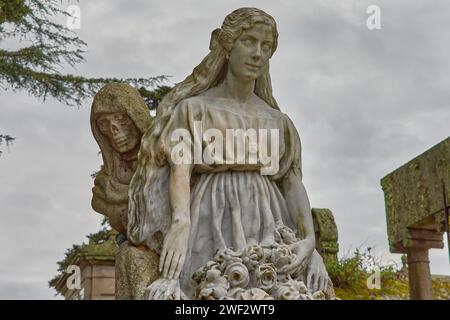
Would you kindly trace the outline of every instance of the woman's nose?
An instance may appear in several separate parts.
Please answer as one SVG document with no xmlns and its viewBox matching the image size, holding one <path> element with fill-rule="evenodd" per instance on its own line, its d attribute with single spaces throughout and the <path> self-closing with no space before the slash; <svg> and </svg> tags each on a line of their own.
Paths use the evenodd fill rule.
<svg viewBox="0 0 450 320">
<path fill-rule="evenodd" d="M 253 57 L 256 61 L 257 60 L 261 57 L 261 46 L 260 44 L 256 44 L 253 52 Z"/>
</svg>

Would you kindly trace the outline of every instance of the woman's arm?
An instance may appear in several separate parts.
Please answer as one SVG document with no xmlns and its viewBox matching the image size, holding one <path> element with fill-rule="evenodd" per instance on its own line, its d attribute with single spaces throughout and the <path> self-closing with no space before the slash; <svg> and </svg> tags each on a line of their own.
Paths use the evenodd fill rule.
<svg viewBox="0 0 450 320">
<path fill-rule="evenodd" d="M 186 165 L 183 164 L 179 165 L 172 165 L 169 176 L 169 196 L 170 206 L 172 214 L 172 224 L 185 224 L 190 225 L 190 185 L 191 165 Z"/>
<path fill-rule="evenodd" d="M 289 212 L 293 217 L 298 229 L 300 238 L 302 239 L 290 245 L 290 249 L 295 253 L 295 258 L 289 265 L 285 265 L 280 271 L 289 273 L 299 269 L 304 269 L 309 261 L 315 247 L 315 238 L 313 228 L 312 218 L 310 206 L 306 191 L 299 175 L 298 176 L 294 170 L 291 170 L 284 180 L 282 185 Z"/>
<path fill-rule="evenodd" d="M 283 180 L 283 184 L 282 186 L 289 211 L 297 225 L 299 235 L 310 242 L 313 248 L 315 247 L 315 238 L 310 203 L 300 174 L 291 170 L 287 177 Z"/>
<path fill-rule="evenodd" d="M 176 279 L 178 278 L 185 260 L 190 229 L 190 185 L 191 165 L 172 165 L 169 176 L 169 198 L 172 217 L 171 227 L 164 240 L 163 249 L 161 253 L 159 268 L 160 272 L 163 272 L 163 277 L 169 279 Z"/>
<path fill-rule="evenodd" d="M 308 262 L 307 271 L 306 284 L 314 293 L 318 290 L 324 291 L 327 289 L 328 275 L 321 256 L 315 249 L 315 238 L 310 203 L 301 177 L 301 173 L 292 170 L 283 182 L 283 189 L 288 208 L 297 224 L 300 236 L 304 236 L 304 240 L 300 241 L 294 250 L 300 256 L 299 260 L 304 259 L 305 262 Z"/>
</svg>

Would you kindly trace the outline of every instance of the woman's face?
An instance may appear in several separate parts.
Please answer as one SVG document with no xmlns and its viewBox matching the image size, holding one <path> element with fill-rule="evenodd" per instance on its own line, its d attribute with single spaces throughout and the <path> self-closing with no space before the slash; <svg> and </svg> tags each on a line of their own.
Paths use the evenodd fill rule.
<svg viewBox="0 0 450 320">
<path fill-rule="evenodd" d="M 100 115 L 97 120 L 97 124 L 102 134 L 107 137 L 110 142 L 113 149 L 120 153 L 124 153 L 128 152 L 132 150 L 138 145 L 140 136 L 137 128 L 134 123 L 126 113 L 119 113 L 109 113 Z"/>
<path fill-rule="evenodd" d="M 273 38 L 272 27 L 266 24 L 258 23 L 251 28 L 243 31 L 241 35 L 234 42 L 229 58 L 229 70 L 238 79 L 251 81 L 257 79 L 262 73 L 272 54 Z"/>
</svg>

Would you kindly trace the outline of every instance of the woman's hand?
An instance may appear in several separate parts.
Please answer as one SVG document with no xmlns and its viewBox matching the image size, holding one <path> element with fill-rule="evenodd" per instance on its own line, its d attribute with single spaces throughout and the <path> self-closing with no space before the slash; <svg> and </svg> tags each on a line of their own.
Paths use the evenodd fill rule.
<svg viewBox="0 0 450 320">
<path fill-rule="evenodd" d="M 164 240 L 163 249 L 161 253 L 159 267 L 159 271 L 163 273 L 163 277 L 167 279 L 177 279 L 179 276 L 186 257 L 187 246 L 190 230 L 190 224 L 186 222 L 173 222 L 171 227 Z"/>
<path fill-rule="evenodd" d="M 308 288 L 313 292 L 320 290 L 324 292 L 326 291 L 328 283 L 328 279 L 329 277 L 325 266 L 322 258 L 318 252 L 315 249 L 308 264 L 307 271 L 307 279 L 306 283 Z"/>
<path fill-rule="evenodd" d="M 300 269 L 304 269 L 309 261 L 310 257 L 313 252 L 315 242 L 309 239 L 304 239 L 290 245 L 290 250 L 295 254 L 295 258 L 293 260 L 290 264 L 284 266 L 278 270 L 281 273 L 286 273 L 291 274 Z"/>
<path fill-rule="evenodd" d="M 155 281 L 149 286 L 147 288 L 145 294 L 146 299 L 151 300 L 176 300 L 185 299 L 185 295 L 180 288 L 179 280 L 173 280 L 175 279 L 167 280 L 169 279 L 160 278 Z"/>
</svg>

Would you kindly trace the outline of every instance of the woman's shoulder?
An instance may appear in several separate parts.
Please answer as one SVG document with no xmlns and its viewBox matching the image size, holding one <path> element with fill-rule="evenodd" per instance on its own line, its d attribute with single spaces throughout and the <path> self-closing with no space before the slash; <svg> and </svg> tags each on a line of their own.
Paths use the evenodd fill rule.
<svg viewBox="0 0 450 320">
<path fill-rule="evenodd" d="M 193 97 L 188 97 L 183 99 L 179 101 L 174 111 L 174 113 L 185 115 L 192 114 L 196 114 L 200 112 L 202 112 L 204 103 L 203 99 L 202 99 L 198 96 L 191 96 Z"/>
<path fill-rule="evenodd" d="M 257 109 L 261 111 L 264 113 L 268 116 L 275 118 L 279 118 L 280 120 L 284 120 L 288 116 L 278 108 L 274 108 L 261 98 L 255 94 L 254 99 L 254 104 L 259 108 Z"/>
<path fill-rule="evenodd" d="M 225 109 L 229 102 L 216 91 L 216 88 L 211 88 L 206 91 L 194 96 L 189 97 L 184 99 L 180 101 L 180 105 L 187 109 L 191 111 L 198 112 L 206 112 L 206 110 L 221 110 Z"/>
<path fill-rule="evenodd" d="M 207 100 L 220 98 L 222 95 L 220 90 L 218 86 L 217 86 L 210 88 L 203 92 L 195 96 L 196 97 L 199 99 L 207 99 Z"/>
<path fill-rule="evenodd" d="M 210 89 L 206 91 L 197 95 L 189 97 L 183 99 L 179 102 L 179 106 L 190 109 L 194 109 L 201 108 L 206 105 L 210 105 L 215 104 L 216 100 L 217 102 L 218 97 L 211 92 L 209 91 L 213 89 Z"/>
<path fill-rule="evenodd" d="M 183 107 L 185 108 L 200 105 L 202 101 L 203 100 L 198 97 L 200 96 L 193 96 L 182 99 L 179 103 L 179 107 Z"/>
</svg>

